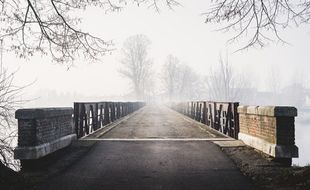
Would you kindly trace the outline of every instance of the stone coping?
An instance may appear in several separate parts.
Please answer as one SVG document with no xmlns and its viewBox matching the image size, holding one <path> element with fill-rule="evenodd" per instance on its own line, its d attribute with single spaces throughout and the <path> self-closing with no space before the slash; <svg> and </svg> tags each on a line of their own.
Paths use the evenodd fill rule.
<svg viewBox="0 0 310 190">
<path fill-rule="evenodd" d="M 54 152 L 65 147 L 69 146 L 72 142 L 73 141 L 77 139 L 76 134 L 72 134 L 65 136 L 50 142 L 35 146 L 17 147 L 15 148 L 14 153 L 14 158 L 17 159 L 25 160 L 38 159 Z"/>
<path fill-rule="evenodd" d="M 18 119 L 28 119 L 45 118 L 54 117 L 68 115 L 72 115 L 73 113 L 73 108 L 69 107 L 57 107 L 59 108 L 53 107 L 55 108 L 40 108 L 22 109 L 18 109 L 15 113 L 15 118 Z"/>
<path fill-rule="evenodd" d="M 283 117 L 293 117 L 297 116 L 297 110 L 295 107 L 285 106 L 251 106 L 241 105 L 243 106 L 238 106 L 238 113 L 241 114 L 260 115 L 264 116 Z"/>
<path fill-rule="evenodd" d="M 263 152 L 275 158 L 298 158 L 298 147 L 295 145 L 289 145 L 273 144 L 266 141 L 257 137 L 252 136 L 247 134 L 241 133 L 238 134 L 238 139 L 243 141 L 245 144 Z"/>
</svg>

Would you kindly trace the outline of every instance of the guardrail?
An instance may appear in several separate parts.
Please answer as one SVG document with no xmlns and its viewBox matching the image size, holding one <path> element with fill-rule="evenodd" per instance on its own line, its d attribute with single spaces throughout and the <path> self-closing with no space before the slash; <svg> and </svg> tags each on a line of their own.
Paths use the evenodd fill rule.
<svg viewBox="0 0 310 190">
<path fill-rule="evenodd" d="M 74 121 L 75 131 L 78 139 L 93 132 L 112 122 L 133 112 L 139 109 L 146 104 L 143 102 L 74 102 Z"/>
<path fill-rule="evenodd" d="M 171 103 L 171 108 L 197 121 L 203 123 L 212 128 L 224 134 L 234 138 L 238 140 L 239 126 L 239 118 L 238 114 L 237 109 L 239 105 L 239 102 L 223 102 L 201 101 L 194 101 L 190 102 L 177 102 Z"/>
</svg>

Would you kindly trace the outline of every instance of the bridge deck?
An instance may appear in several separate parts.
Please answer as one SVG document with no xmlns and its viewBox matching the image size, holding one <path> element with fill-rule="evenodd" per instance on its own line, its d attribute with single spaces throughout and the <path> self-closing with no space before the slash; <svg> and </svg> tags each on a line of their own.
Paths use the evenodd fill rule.
<svg viewBox="0 0 310 190">
<path fill-rule="evenodd" d="M 221 138 L 226 137 L 219 133 L 215 132 L 196 122 L 166 107 L 162 106 L 152 105 L 154 106 L 147 106 L 138 111 L 135 115 L 115 126 L 115 128 L 102 136 L 100 138 L 125 138 L 129 139 L 146 138 L 197 138 Z"/>
<path fill-rule="evenodd" d="M 147 106 L 136 113 L 126 120 L 117 125 L 111 130 L 99 138 L 97 142 L 89 153 L 59 176 L 56 176 L 48 181 L 35 187 L 35 189 L 54 190 L 54 189 L 61 190 L 69 189 L 80 190 L 90 189 L 94 190 L 109 189 L 115 189 L 119 190 L 126 189 L 165 189 L 169 190 L 210 189 L 255 189 L 248 178 L 243 176 L 230 159 L 221 151 L 219 147 L 205 139 L 214 138 L 212 139 L 223 138 L 223 136 L 210 130 L 207 130 L 198 123 L 185 118 L 179 114 L 165 107 L 151 106 Z M 189 141 L 179 141 L 183 138 L 190 138 Z M 150 139 L 147 141 L 141 141 L 138 139 Z M 192 140 L 200 138 L 204 141 Z M 125 138 L 128 141 L 121 141 Z M 88 140 L 92 140 L 91 136 Z"/>
</svg>

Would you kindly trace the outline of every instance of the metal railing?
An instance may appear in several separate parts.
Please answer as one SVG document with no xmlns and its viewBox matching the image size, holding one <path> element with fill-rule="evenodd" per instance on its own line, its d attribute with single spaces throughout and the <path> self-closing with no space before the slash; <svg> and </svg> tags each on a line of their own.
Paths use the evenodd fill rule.
<svg viewBox="0 0 310 190">
<path fill-rule="evenodd" d="M 238 105 L 239 107 L 239 102 L 223 102 L 201 101 L 194 101 L 190 102 L 171 103 L 171 108 L 195 120 L 205 124 L 210 127 L 224 134 L 234 138 L 238 140 L 239 126 L 239 116 L 237 110 Z"/>
<path fill-rule="evenodd" d="M 74 102 L 74 116 L 73 114 L 75 130 L 78 139 L 93 132 L 118 119 L 127 115 L 139 109 L 146 104 L 143 102 Z"/>
</svg>

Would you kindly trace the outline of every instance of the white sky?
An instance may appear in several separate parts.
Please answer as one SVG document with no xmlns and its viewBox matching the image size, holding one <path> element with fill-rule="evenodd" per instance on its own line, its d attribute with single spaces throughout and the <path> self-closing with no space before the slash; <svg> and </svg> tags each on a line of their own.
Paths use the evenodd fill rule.
<svg viewBox="0 0 310 190">
<path fill-rule="evenodd" d="M 227 46 L 226 42 L 232 34 L 217 32 L 215 26 L 204 23 L 204 17 L 199 15 L 208 9 L 208 2 L 204 0 L 197 0 L 184 2 L 182 7 L 177 8 L 173 11 L 169 10 L 162 10 L 160 14 L 152 10 L 135 6 L 129 6 L 120 12 L 110 13 L 106 14 L 99 9 L 94 9 L 88 10 L 82 14 L 83 20 L 81 28 L 107 40 L 114 40 L 116 51 L 111 55 L 104 57 L 101 63 L 94 63 L 90 64 L 77 60 L 74 67 L 67 71 L 67 68 L 61 65 L 51 63 L 49 58 L 40 56 L 32 57 L 27 60 L 15 58 L 15 55 L 7 54 L 4 55 L 4 64 L 12 70 L 19 68 L 15 82 L 20 85 L 25 84 L 36 80 L 35 84 L 27 89 L 28 95 L 41 90 L 56 90 L 59 92 L 79 93 L 87 96 L 98 96 L 126 94 L 129 89 L 128 81 L 121 77 L 118 72 L 120 57 L 119 50 L 122 46 L 123 41 L 131 35 L 140 34 L 144 34 L 149 37 L 152 42 L 150 54 L 154 61 L 155 67 L 158 71 L 169 53 L 176 56 L 183 62 L 191 66 L 194 70 L 200 74 L 208 74 L 208 70 L 213 65 L 217 63 L 220 51 L 224 54 L 228 53 L 230 62 L 239 70 L 246 69 L 251 77 L 250 80 L 254 80 L 257 88 L 264 90 L 268 79 L 269 69 L 274 68 L 283 79 L 283 84 L 289 83 L 296 74 L 298 80 L 303 80 L 306 85 L 310 78 L 307 74 L 310 69 L 310 64 L 308 64 L 310 57 L 310 28 L 293 28 L 281 33 L 284 38 L 293 45 L 278 45 L 274 44 L 263 49 L 251 49 L 242 52 L 232 53 L 239 47 L 235 46 Z"/>
</svg>

